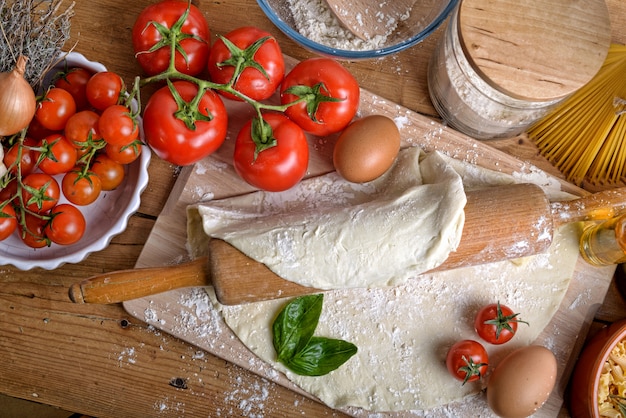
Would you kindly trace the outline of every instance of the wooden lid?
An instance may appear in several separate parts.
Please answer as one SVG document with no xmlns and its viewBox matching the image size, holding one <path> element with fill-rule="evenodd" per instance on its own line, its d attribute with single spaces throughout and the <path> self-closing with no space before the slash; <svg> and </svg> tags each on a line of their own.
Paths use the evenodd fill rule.
<svg viewBox="0 0 626 418">
<path fill-rule="evenodd" d="M 513 97 L 535 101 L 547 101 L 561 98 L 574 92 L 588 82 L 599 70 L 608 52 L 611 40 L 610 23 L 608 9 L 604 0 L 462 0 L 459 9 L 459 36 L 469 62 L 482 77 L 495 88 Z"/>
</svg>

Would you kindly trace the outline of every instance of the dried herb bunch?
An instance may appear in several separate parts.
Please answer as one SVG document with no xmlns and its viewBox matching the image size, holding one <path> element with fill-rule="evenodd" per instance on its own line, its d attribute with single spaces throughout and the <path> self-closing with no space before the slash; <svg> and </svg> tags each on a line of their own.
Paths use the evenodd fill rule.
<svg viewBox="0 0 626 418">
<path fill-rule="evenodd" d="M 1 27 L 0 42 L 0 72 L 10 71 L 14 67 L 18 57 L 22 54 L 29 59 L 26 67 L 25 78 L 32 87 L 37 90 L 44 74 L 54 65 L 65 43 L 70 38 L 70 21 L 73 14 L 74 1 L 62 11 L 61 5 L 64 0 L 0 0 L 0 23 Z"/>
</svg>

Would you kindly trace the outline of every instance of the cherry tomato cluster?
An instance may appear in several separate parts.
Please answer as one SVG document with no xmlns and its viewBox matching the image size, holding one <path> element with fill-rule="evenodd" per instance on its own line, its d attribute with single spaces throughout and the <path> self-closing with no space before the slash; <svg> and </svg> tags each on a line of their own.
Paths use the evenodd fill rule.
<svg viewBox="0 0 626 418">
<path fill-rule="evenodd" d="M 79 208 L 93 203 L 103 192 L 117 188 L 125 178 L 125 165 L 135 160 L 141 152 L 141 145 L 136 117 L 125 102 L 124 82 L 119 75 L 107 71 L 95 73 L 79 67 L 67 69 L 56 75 L 53 82 L 39 99 L 35 116 L 27 130 L 10 138 L 4 146 L 3 162 L 8 172 L 1 178 L 0 205 L 0 240 L 6 239 L 16 231 L 27 247 L 40 248 L 53 244 L 68 245 L 78 242 L 86 230 L 86 219 Z"/>
<path fill-rule="evenodd" d="M 517 318 L 519 313 L 513 313 L 512 309 L 498 302 L 486 305 L 477 312 L 474 322 L 474 328 L 477 334 L 487 343 L 497 345 L 503 344 L 511 340 L 517 331 L 518 323 L 527 323 Z M 464 383 L 478 380 L 486 374 L 489 362 L 487 350 L 479 341 L 468 339 L 456 342 L 448 351 L 446 361 L 447 369 L 451 375 Z"/>
<path fill-rule="evenodd" d="M 164 0 L 146 7 L 137 18 L 132 30 L 132 40 L 137 60 L 148 77 L 140 80 L 139 85 L 164 81 L 168 83 L 151 96 L 144 109 L 143 120 L 146 142 L 160 158 L 177 165 L 192 164 L 211 154 L 221 146 L 228 132 L 228 118 L 223 99 L 248 102 L 254 109 L 255 115 L 236 136 L 233 159 L 235 170 L 245 181 L 258 188 L 271 191 L 282 191 L 290 188 L 302 179 L 308 169 L 309 151 L 305 133 L 325 136 L 343 130 L 354 117 L 358 108 L 360 91 L 357 81 L 341 64 L 329 58 L 314 58 L 303 61 L 286 74 L 286 67 L 280 46 L 271 34 L 254 27 L 241 27 L 221 36 L 211 45 L 209 26 L 201 11 L 188 1 Z M 266 102 L 276 93 L 280 96 L 280 104 L 273 105 Z"/>
</svg>

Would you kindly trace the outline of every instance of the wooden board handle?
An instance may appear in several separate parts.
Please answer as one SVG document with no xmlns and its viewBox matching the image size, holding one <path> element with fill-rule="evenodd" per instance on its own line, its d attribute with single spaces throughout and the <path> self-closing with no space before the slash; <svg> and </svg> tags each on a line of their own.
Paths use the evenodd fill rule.
<svg viewBox="0 0 626 418">
<path fill-rule="evenodd" d="M 105 304 L 121 302 L 184 287 L 210 285 L 210 281 L 207 275 L 207 256 L 188 263 L 173 266 L 122 270 L 94 276 L 72 285 L 69 290 L 69 298 L 76 303 L 98 303 Z"/>
</svg>

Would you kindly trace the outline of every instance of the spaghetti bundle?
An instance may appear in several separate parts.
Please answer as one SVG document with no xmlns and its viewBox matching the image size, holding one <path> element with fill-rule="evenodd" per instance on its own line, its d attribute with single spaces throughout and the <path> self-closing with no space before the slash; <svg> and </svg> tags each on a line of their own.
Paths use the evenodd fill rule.
<svg viewBox="0 0 626 418">
<path fill-rule="evenodd" d="M 609 187 L 617 185 L 626 177 L 626 45 L 612 44 L 604 64 L 593 79 L 558 106 L 549 114 L 529 129 L 528 134 L 538 147 L 541 154 L 565 175 L 568 181 L 580 185 L 585 181 L 594 186 Z"/>
</svg>

